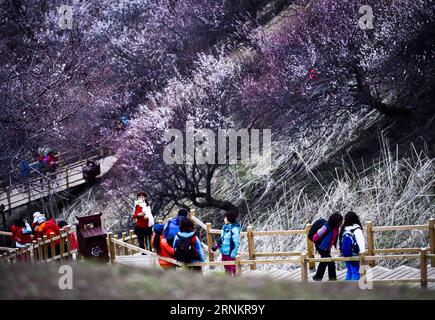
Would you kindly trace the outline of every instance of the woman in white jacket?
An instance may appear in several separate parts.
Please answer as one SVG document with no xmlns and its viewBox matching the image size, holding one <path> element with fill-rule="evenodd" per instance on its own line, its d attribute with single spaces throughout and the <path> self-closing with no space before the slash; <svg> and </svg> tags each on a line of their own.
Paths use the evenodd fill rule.
<svg viewBox="0 0 435 320">
<path fill-rule="evenodd" d="M 350 211 L 345 215 L 343 224 L 341 228 L 340 235 L 340 247 L 342 255 L 345 257 L 357 256 L 361 252 L 365 251 L 365 237 L 364 237 L 362 225 L 358 216 L 356 213 Z M 359 280 L 360 276 L 359 271 L 359 266 L 360 266 L 358 261 L 346 261 L 347 274 L 345 280 Z"/>
</svg>

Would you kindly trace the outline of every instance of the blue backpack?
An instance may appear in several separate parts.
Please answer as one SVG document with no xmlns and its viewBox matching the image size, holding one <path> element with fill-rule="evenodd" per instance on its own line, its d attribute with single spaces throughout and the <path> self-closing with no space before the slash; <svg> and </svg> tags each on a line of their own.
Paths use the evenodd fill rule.
<svg viewBox="0 0 435 320">
<path fill-rule="evenodd" d="M 167 226 L 167 230 L 165 230 L 166 239 L 171 246 L 173 242 L 175 237 L 179 231 L 180 225 L 180 218 L 179 220 L 178 217 L 169 221 Z"/>
<path fill-rule="evenodd" d="M 356 240 L 354 233 L 354 231 L 359 228 L 357 228 L 350 231 L 344 231 L 341 238 L 341 244 L 340 248 L 342 256 L 345 257 L 351 257 L 359 254 L 359 247 Z"/>
</svg>

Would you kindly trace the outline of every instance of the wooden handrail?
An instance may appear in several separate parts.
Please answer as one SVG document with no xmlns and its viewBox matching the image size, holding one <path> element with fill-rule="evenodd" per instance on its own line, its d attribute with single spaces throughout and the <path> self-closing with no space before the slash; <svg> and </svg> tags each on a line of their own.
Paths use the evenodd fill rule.
<svg viewBox="0 0 435 320">
<path fill-rule="evenodd" d="M 380 226 L 374 227 L 371 229 L 375 232 L 393 231 L 412 230 L 424 230 L 428 229 L 429 225 L 427 224 L 423 224 L 425 225 L 409 225 L 389 226 Z"/>
<path fill-rule="evenodd" d="M 291 251 L 287 252 L 255 252 L 255 256 L 258 257 L 265 257 L 282 256 L 299 256 L 303 253 L 301 252 L 294 251 Z"/>
<path fill-rule="evenodd" d="M 113 243 L 128 249 L 134 250 L 140 253 L 144 253 L 147 255 L 154 256 L 161 260 L 166 261 L 179 266 L 183 266 L 181 265 L 183 264 L 173 259 L 157 255 L 157 254 L 151 251 L 135 246 L 123 241 L 118 239 L 113 238 L 111 239 Z"/>
<path fill-rule="evenodd" d="M 277 231 L 255 231 L 253 232 L 254 236 L 279 236 L 298 235 L 303 235 L 305 234 L 305 230 L 279 230 Z"/>
<path fill-rule="evenodd" d="M 48 258 L 48 249 L 50 246 L 50 250 L 54 255 L 55 251 L 55 242 L 57 239 L 61 239 L 61 244 L 65 239 L 69 239 L 69 234 L 76 232 L 73 230 L 71 230 L 71 226 L 67 225 L 66 230 L 62 230 L 60 234 L 56 237 L 52 232 L 49 239 L 47 239 L 47 236 L 43 236 L 43 239 L 36 239 L 31 242 L 33 243 L 28 243 L 25 248 L 9 248 L 8 253 L 0 255 L 0 260 L 12 262 L 18 262 L 20 256 L 20 261 L 29 262 L 40 262 L 44 263 L 53 261 L 67 257 L 74 253 L 78 253 L 77 249 L 71 250 L 70 241 L 68 241 L 68 247 L 67 252 L 61 248 L 60 254 L 52 257 Z"/>
<path fill-rule="evenodd" d="M 416 254 L 404 254 L 402 255 L 389 255 L 371 256 L 366 256 L 365 259 L 367 261 L 389 260 L 393 260 L 408 259 L 406 260 L 414 259 L 418 259 L 420 255 Z"/>
<path fill-rule="evenodd" d="M 381 253 L 397 253 L 404 252 L 408 253 L 413 252 L 420 252 L 418 251 L 422 248 L 418 247 L 413 247 L 415 248 L 397 248 L 379 249 L 375 249 L 373 250 L 374 254 Z"/>
</svg>

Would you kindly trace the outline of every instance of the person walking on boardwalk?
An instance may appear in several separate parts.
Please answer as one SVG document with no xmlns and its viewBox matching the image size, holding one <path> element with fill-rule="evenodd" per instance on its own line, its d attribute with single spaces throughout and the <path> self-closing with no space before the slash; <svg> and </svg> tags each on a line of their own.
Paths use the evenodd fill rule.
<svg viewBox="0 0 435 320">
<path fill-rule="evenodd" d="M 152 246 L 157 255 L 168 258 L 175 259 L 175 253 L 173 247 L 169 245 L 163 234 L 164 228 L 164 224 L 160 223 L 154 224 L 154 235 L 152 241 Z M 157 259 L 160 265 L 163 270 L 167 270 L 176 269 L 176 265 L 161 259 Z"/>
<path fill-rule="evenodd" d="M 327 222 L 324 220 L 319 220 L 314 223 L 313 227 L 324 221 L 326 222 L 316 231 L 312 237 L 312 241 L 314 242 L 316 249 L 322 258 L 331 258 L 331 250 L 332 246 L 337 247 L 337 242 L 339 235 L 339 229 L 342 223 L 343 219 L 342 215 L 338 213 L 333 213 L 329 218 Z M 336 271 L 335 262 L 321 262 L 318 266 L 316 273 L 313 278 L 314 281 L 320 281 L 322 280 L 327 267 L 328 267 L 328 272 L 329 280 L 332 281 L 336 280 Z"/>
<path fill-rule="evenodd" d="M 178 211 L 178 215 L 169 221 L 164 231 L 164 238 L 168 241 L 169 245 L 173 246 L 173 244 L 175 237 L 178 233 L 180 228 L 180 222 L 182 218 L 186 218 L 188 216 L 188 212 L 187 210 L 183 208 Z"/>
<path fill-rule="evenodd" d="M 15 243 L 16 248 L 25 248 L 27 244 L 32 242 L 32 230 L 30 225 L 23 219 L 21 218 L 17 218 L 11 227 L 12 239 Z"/>
<path fill-rule="evenodd" d="M 60 229 L 59 227 L 53 218 L 47 220 L 44 214 L 36 215 L 36 222 L 35 226 L 36 234 L 40 237 L 46 236 L 49 240 L 52 233 L 54 237 L 60 235 Z M 48 254 L 49 258 L 51 258 L 59 254 L 60 254 L 60 239 L 54 240 L 55 248 L 55 252 L 51 252 L 51 246 L 48 247 Z"/>
<path fill-rule="evenodd" d="M 69 246 L 71 251 L 74 250 L 78 249 L 78 245 L 76 236 L 74 232 L 71 232 L 66 238 L 64 242 L 64 252 L 68 252 L 68 244 L 69 240 L 70 242 Z M 62 220 L 58 222 L 58 227 L 62 230 L 60 231 L 65 231 L 68 224 L 65 220 Z M 73 258 L 75 255 L 76 254 L 73 254 Z"/>
<path fill-rule="evenodd" d="M 140 248 L 144 249 L 151 250 L 151 244 L 152 228 L 154 225 L 154 220 L 149 203 L 148 194 L 145 192 L 137 192 L 137 198 L 134 204 L 134 210 L 132 218 L 136 220 L 136 224 L 134 230 L 138 240 Z"/>
<path fill-rule="evenodd" d="M 343 224 L 341 228 L 340 235 L 340 249 L 342 257 L 351 257 L 358 256 L 360 251 L 361 252 L 365 251 L 365 239 L 361 222 L 357 214 L 349 210 L 345 215 Z M 359 268 L 360 266 L 359 261 L 345 261 L 347 271 L 345 280 L 360 280 Z"/>
<path fill-rule="evenodd" d="M 227 211 L 224 215 L 224 225 L 221 232 L 221 236 L 218 241 L 213 248 L 214 252 L 218 247 L 222 255 L 222 261 L 234 261 L 238 253 L 240 245 L 240 236 L 241 228 L 240 224 L 236 221 L 238 216 L 238 212 L 232 211 Z M 226 274 L 234 276 L 236 273 L 236 265 L 226 265 L 224 266 Z"/>
<path fill-rule="evenodd" d="M 176 260 L 182 262 L 188 263 L 199 262 L 204 262 L 205 260 L 204 252 L 203 252 L 200 241 L 196 235 L 194 223 L 190 219 L 186 218 L 182 218 L 180 222 L 180 230 L 175 237 L 173 244 L 175 255 Z M 202 266 L 192 267 L 190 269 L 197 272 L 202 272 Z"/>
</svg>

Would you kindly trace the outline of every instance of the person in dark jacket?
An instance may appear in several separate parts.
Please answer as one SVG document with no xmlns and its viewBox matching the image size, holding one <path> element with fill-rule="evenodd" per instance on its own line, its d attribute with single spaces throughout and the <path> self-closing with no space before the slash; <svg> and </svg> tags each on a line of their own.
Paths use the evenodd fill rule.
<svg viewBox="0 0 435 320">
<path fill-rule="evenodd" d="M 201 246 L 200 240 L 196 234 L 195 229 L 194 223 L 188 218 L 182 218 L 180 222 L 180 228 L 178 233 L 175 237 L 173 244 L 174 252 L 177 258 L 177 241 L 184 241 L 181 239 L 189 239 L 191 242 L 197 257 L 189 261 L 183 261 L 189 263 L 200 262 L 205 262 L 205 257 L 204 252 Z M 202 273 L 202 269 L 201 265 L 196 267 L 189 267 L 189 270 Z M 178 261 L 182 261 L 182 260 L 177 259 Z"/>
<path fill-rule="evenodd" d="M 342 215 L 338 213 L 334 213 L 328 218 L 328 223 L 321 227 L 316 233 L 313 237 L 313 242 L 315 243 L 316 249 L 322 258 L 327 258 L 331 257 L 331 250 L 332 246 L 337 247 L 337 241 L 339 237 L 339 230 L 342 223 L 343 219 Z M 318 266 L 316 273 L 313 278 L 314 281 L 322 281 L 327 266 L 329 279 L 331 281 L 337 280 L 336 275 L 336 268 L 334 262 L 321 262 Z"/>
</svg>

